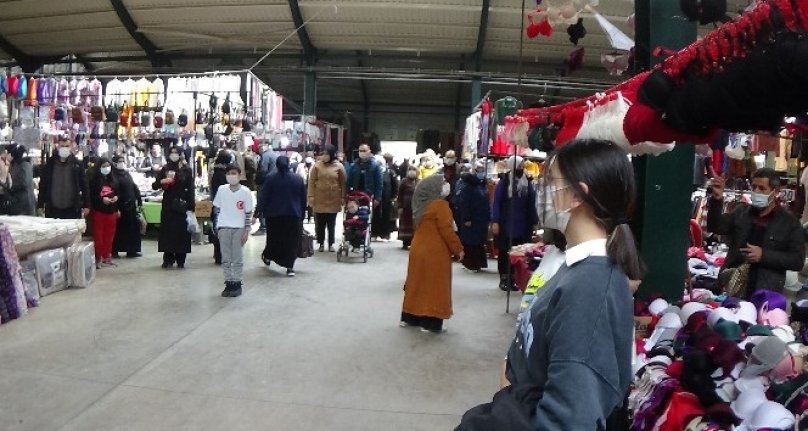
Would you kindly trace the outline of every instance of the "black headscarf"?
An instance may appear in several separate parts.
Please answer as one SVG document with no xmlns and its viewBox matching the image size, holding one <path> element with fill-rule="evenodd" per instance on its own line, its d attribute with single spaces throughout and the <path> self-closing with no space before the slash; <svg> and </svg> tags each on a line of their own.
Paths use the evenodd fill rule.
<svg viewBox="0 0 808 431">
<path fill-rule="evenodd" d="M 25 146 L 18 144 L 11 144 L 6 147 L 7 152 L 13 157 L 12 164 L 18 164 L 24 161 L 29 161 L 30 159 L 26 157 L 27 149 Z"/>
</svg>

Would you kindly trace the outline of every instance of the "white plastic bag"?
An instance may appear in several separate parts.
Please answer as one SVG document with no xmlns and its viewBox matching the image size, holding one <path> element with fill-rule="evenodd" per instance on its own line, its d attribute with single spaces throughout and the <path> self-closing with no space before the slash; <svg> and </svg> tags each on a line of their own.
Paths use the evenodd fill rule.
<svg viewBox="0 0 808 431">
<path fill-rule="evenodd" d="M 187 211 L 186 214 L 187 229 L 190 234 L 195 234 L 200 232 L 200 227 L 197 219 L 194 212 L 190 211 Z"/>
</svg>

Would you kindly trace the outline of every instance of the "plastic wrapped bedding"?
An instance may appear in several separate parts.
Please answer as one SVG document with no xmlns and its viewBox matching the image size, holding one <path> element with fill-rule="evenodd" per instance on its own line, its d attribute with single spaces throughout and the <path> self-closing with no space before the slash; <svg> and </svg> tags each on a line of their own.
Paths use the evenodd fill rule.
<svg viewBox="0 0 808 431">
<path fill-rule="evenodd" d="M 7 226 L 14 242 L 17 254 L 22 258 L 34 252 L 70 246 L 80 241 L 82 235 L 86 228 L 85 220 L 64 220 L 25 216 L 0 216 L 0 223 Z"/>
</svg>

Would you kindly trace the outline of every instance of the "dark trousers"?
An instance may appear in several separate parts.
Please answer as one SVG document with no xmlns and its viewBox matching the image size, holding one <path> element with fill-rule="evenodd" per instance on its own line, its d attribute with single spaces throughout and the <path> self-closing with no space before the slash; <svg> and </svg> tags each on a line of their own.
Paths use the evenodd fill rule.
<svg viewBox="0 0 808 431">
<path fill-rule="evenodd" d="M 311 206 L 307 206 L 305 209 L 304 213 L 305 217 L 304 217 L 307 222 L 310 223 L 312 219 L 313 215 L 314 217 L 315 215 Z"/>
<path fill-rule="evenodd" d="M 337 214 L 335 213 L 315 213 L 315 223 L 316 239 L 319 244 L 324 244 L 326 232 L 326 227 L 328 234 L 328 245 L 330 246 L 335 243 L 335 229 Z"/>
<path fill-rule="evenodd" d="M 169 253 L 167 252 L 163 254 L 163 262 L 169 266 L 175 263 L 179 266 L 184 266 L 186 261 L 187 253 Z"/>
<path fill-rule="evenodd" d="M 412 326 L 419 326 L 427 330 L 440 332 L 442 330 L 443 320 L 439 318 L 422 316 L 416 316 L 408 313 L 402 312 L 401 317 L 401 321 L 406 323 Z"/>
<path fill-rule="evenodd" d="M 76 208 L 62 209 L 54 208 L 50 207 L 46 207 L 45 212 L 45 217 L 55 219 L 81 219 L 82 217 L 81 210 Z"/>
<path fill-rule="evenodd" d="M 506 279 L 512 282 L 514 278 L 508 252 L 508 238 L 499 238 L 496 242 L 498 253 L 497 261 L 498 265 L 498 272 L 501 279 Z M 511 246 L 515 246 L 529 242 L 529 238 L 513 238 L 510 244 Z"/>
</svg>

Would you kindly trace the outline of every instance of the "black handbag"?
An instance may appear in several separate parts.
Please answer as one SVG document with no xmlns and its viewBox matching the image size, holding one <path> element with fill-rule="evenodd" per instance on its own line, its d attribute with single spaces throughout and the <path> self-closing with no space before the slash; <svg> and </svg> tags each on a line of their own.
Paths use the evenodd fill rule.
<svg viewBox="0 0 808 431">
<path fill-rule="evenodd" d="M 171 201 L 170 209 L 176 212 L 184 214 L 188 209 L 188 202 L 184 199 L 180 198 L 176 198 Z"/>
</svg>

